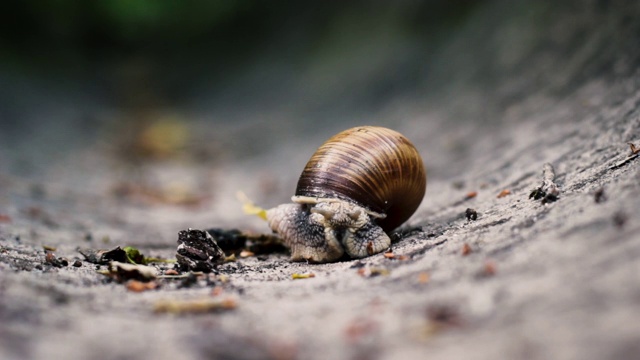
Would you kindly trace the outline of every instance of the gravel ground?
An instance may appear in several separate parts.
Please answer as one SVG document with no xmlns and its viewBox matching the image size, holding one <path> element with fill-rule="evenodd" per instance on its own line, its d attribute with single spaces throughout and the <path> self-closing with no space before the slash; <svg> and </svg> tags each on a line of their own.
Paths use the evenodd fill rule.
<svg viewBox="0 0 640 360">
<path fill-rule="evenodd" d="M 0 359 L 140 359 L 153 358 L 196 359 L 377 359 L 424 358 L 631 359 L 640 357 L 640 158 L 632 157 L 629 142 L 640 146 L 640 39 L 639 6 L 634 2 L 525 2 L 494 1 L 483 4 L 432 56 L 423 92 L 400 96 L 373 111 L 344 112 L 330 121 L 296 103 L 270 107 L 269 111 L 239 105 L 223 113 L 195 104 L 175 115 L 189 119 L 184 128 L 193 137 L 187 150 L 170 159 L 147 161 L 138 146 L 139 131 L 130 139 L 121 131 L 129 113 L 103 106 L 88 94 L 54 92 L 31 80 L 12 79 L 23 86 L 3 95 L 5 105 L 27 93 L 37 99 L 52 99 L 20 113 L 20 121 L 4 122 L 0 158 Z M 273 206 L 289 200 L 301 169 L 314 149 L 334 132 L 362 123 L 389 126 L 410 137 L 422 154 L 429 172 L 427 195 L 414 217 L 396 233 L 392 259 L 380 254 L 360 260 L 317 265 L 290 262 L 286 253 L 247 257 L 218 266 L 217 275 L 199 279 L 160 279 L 159 288 L 137 293 L 99 273 L 76 249 L 134 245 L 148 256 L 174 258 L 179 229 L 218 227 L 267 232 L 266 223 L 243 214 L 234 193 L 241 189 L 260 205 Z M 235 308 L 198 314 L 156 312 L 159 301 L 221 301 Z M 530 193 L 543 184 L 543 167 L 548 163 L 555 169 L 558 198 L 531 200 Z M 83 265 L 55 267 L 47 260 L 42 245 L 56 247 L 55 255 Z M 294 280 L 292 274 L 314 273 L 314 278 Z M 466 219 L 467 208 L 477 210 L 477 220 Z M 158 264 L 160 272 L 172 268 L 172 264 Z M 211 122 L 223 116 L 230 121 Z"/>
</svg>

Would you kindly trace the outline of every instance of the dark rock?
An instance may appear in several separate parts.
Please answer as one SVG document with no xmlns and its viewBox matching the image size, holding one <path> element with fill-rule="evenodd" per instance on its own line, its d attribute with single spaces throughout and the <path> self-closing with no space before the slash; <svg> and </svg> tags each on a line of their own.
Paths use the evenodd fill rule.
<svg viewBox="0 0 640 360">
<path fill-rule="evenodd" d="M 196 271 L 211 272 L 216 266 L 224 261 L 225 254 L 208 232 L 195 229 L 182 230 L 178 234 L 178 245 L 176 257 L 181 270 L 184 271 Z"/>
</svg>

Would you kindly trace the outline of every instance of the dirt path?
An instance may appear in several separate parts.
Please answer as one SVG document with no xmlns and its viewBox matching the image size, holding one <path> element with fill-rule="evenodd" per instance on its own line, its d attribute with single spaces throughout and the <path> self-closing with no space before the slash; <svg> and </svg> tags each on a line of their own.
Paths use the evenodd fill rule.
<svg viewBox="0 0 640 360">
<path fill-rule="evenodd" d="M 362 122 L 361 118 L 334 121 L 320 128 L 296 124 L 295 116 L 284 107 L 268 116 L 272 121 L 264 124 L 257 115 L 238 111 L 244 123 L 209 125 L 206 115 L 193 111 L 189 131 L 223 145 L 202 150 L 218 156 L 140 163 L 108 141 L 76 144 L 57 152 L 28 137 L 19 147 L 4 148 L 0 176 L 0 359 L 46 358 L 73 359 L 99 358 L 364 359 L 436 358 L 629 359 L 640 356 L 640 158 L 630 158 L 630 142 L 640 146 L 640 75 L 638 41 L 638 5 L 618 6 L 582 1 L 577 10 L 567 5 L 536 12 L 522 12 L 500 1 L 487 3 L 438 52 L 432 62 L 434 90 L 424 97 L 407 96 L 367 116 L 367 123 L 390 126 L 406 134 L 422 153 L 430 173 L 426 198 L 414 217 L 404 226 L 392 248 L 395 259 L 380 254 L 361 260 L 318 265 L 290 262 L 285 254 L 246 257 L 220 266 L 214 276 L 191 279 L 160 279 L 158 289 L 136 293 L 96 272 L 97 266 L 84 260 L 76 248 L 108 248 L 131 245 L 153 257 L 174 258 L 178 230 L 216 226 L 266 232 L 266 224 L 242 214 L 234 193 L 240 189 L 266 207 L 288 200 L 299 172 L 313 149 L 334 132 Z M 201 314 L 158 314 L 159 301 L 204 300 L 236 305 L 233 309 Z M 554 167 L 558 198 L 531 199 L 529 194 L 543 183 L 543 167 L 547 162 Z M 56 267 L 46 260 L 42 245 L 56 247 L 55 254 L 70 260 L 69 266 Z M 25 176 L 14 170 L 23 157 L 33 158 L 38 169 Z M 174 179 L 186 189 L 155 191 Z M 262 149 L 259 155 L 242 155 L 248 145 Z M 465 218 L 468 207 L 478 212 L 477 221 Z M 313 278 L 292 280 L 292 274 L 315 274 Z M 116 140 L 117 127 L 104 130 Z M 173 265 L 160 264 L 157 269 L 164 272 Z"/>
</svg>

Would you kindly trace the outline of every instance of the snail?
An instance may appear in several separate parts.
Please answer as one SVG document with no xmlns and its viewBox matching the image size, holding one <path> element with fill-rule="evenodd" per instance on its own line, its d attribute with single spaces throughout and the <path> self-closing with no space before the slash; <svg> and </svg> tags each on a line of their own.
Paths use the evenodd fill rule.
<svg viewBox="0 0 640 360">
<path fill-rule="evenodd" d="M 299 179 L 292 203 L 279 205 L 262 213 L 271 229 L 282 238 L 284 244 L 290 248 L 292 261 L 305 261 L 319 263 L 336 261 L 346 255 L 352 258 L 361 258 L 381 252 L 389 248 L 391 243 L 388 233 L 406 221 L 420 205 L 426 190 L 426 171 L 419 153 L 410 141 L 398 132 L 382 127 L 362 126 L 349 129 L 336 134 L 318 148 L 306 165 Z"/>
</svg>

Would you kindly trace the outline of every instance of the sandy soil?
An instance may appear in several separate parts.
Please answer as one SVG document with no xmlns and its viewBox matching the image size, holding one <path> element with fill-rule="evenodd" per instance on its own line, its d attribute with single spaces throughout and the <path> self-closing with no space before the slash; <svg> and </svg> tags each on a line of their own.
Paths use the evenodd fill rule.
<svg viewBox="0 0 640 360">
<path fill-rule="evenodd" d="M 181 110 L 196 147 L 171 159 L 139 162 L 136 148 L 123 138 L 117 122 L 102 122 L 99 128 L 77 126 L 90 102 L 63 100 L 30 110 L 25 119 L 48 115 L 26 138 L 5 132 L 0 165 L 0 359 L 134 359 L 163 358 L 295 359 L 506 358 L 549 359 L 630 359 L 640 357 L 640 158 L 629 159 L 631 142 L 640 146 L 640 52 L 637 48 L 640 9 L 632 2 L 616 6 L 593 2 L 559 5 L 537 13 L 500 1 L 488 3 L 459 28 L 433 58 L 429 92 L 401 97 L 375 111 L 345 114 L 323 124 L 321 116 L 287 103 L 264 112 L 238 107 L 227 122 L 210 122 L 223 114 L 200 108 Z M 363 123 L 389 126 L 407 135 L 422 153 L 429 172 L 427 195 L 414 217 L 397 232 L 393 260 L 381 254 L 360 260 L 317 265 L 290 262 L 285 253 L 243 258 L 219 266 L 217 275 L 190 283 L 183 279 L 160 279 L 158 289 L 136 293 L 96 272 L 97 266 L 86 261 L 76 249 L 134 245 L 148 256 L 174 258 L 179 229 L 221 227 L 268 232 L 262 220 L 244 215 L 234 194 L 241 189 L 262 206 L 272 206 L 288 201 L 302 167 L 316 146 L 334 132 Z M 236 308 L 203 314 L 170 314 L 154 312 L 159 301 L 200 300 L 234 302 Z M 559 194 L 557 201 L 532 200 L 529 193 L 542 184 L 544 163 L 554 166 Z M 83 265 L 56 267 L 47 262 L 42 245 L 56 247 L 55 256 L 81 260 Z M 48 129 L 64 126 L 69 130 L 51 143 L 40 141 Z M 126 118 L 128 114 L 106 108 L 99 111 L 106 117 Z M 476 209 L 479 217 L 473 222 L 465 217 L 466 208 Z M 316 277 L 293 280 L 293 273 L 313 273 Z M 161 272 L 173 267 L 169 264 L 159 264 Z M 51 95 L 41 88 L 35 95 Z M 307 124 L 296 120 L 308 115 Z"/>
</svg>

